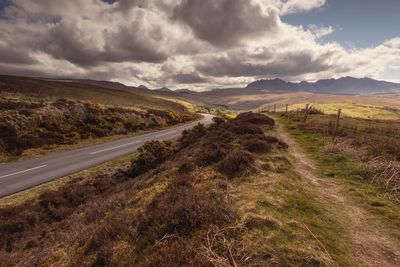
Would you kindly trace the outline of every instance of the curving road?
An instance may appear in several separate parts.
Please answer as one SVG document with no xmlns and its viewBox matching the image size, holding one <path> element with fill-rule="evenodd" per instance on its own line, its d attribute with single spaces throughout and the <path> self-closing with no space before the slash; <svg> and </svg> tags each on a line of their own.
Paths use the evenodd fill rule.
<svg viewBox="0 0 400 267">
<path fill-rule="evenodd" d="M 184 129 L 188 129 L 193 127 L 199 123 L 205 124 L 210 124 L 212 120 L 213 116 L 208 114 L 201 114 L 205 117 L 200 120 L 172 128 L 115 141 L 89 146 L 74 150 L 63 152 L 54 153 L 32 159 L 19 161 L 11 163 L 0 165 L 0 197 L 3 197 L 64 176 L 73 173 L 83 170 L 118 157 L 126 155 L 133 152 L 147 141 L 156 140 L 162 141 L 172 139 L 178 137 Z"/>
</svg>

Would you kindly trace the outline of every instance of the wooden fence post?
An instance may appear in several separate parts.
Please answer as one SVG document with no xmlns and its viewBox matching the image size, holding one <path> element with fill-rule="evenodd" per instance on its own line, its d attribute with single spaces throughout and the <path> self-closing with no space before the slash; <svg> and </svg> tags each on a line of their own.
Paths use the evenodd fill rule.
<svg viewBox="0 0 400 267">
<path fill-rule="evenodd" d="M 336 122 L 335 125 L 334 133 L 336 136 L 339 126 L 341 113 L 341 109 L 338 109 L 337 112 Z"/>
<path fill-rule="evenodd" d="M 309 104 L 306 104 L 304 115 L 304 118 L 303 120 L 305 123 L 308 117 L 309 111 L 310 107 L 309 109 Z"/>
<path fill-rule="evenodd" d="M 285 111 L 286 116 L 288 116 L 288 104 L 286 104 Z"/>
<path fill-rule="evenodd" d="M 274 111 L 273 111 L 275 114 L 276 110 L 276 104 L 274 104 Z"/>
</svg>

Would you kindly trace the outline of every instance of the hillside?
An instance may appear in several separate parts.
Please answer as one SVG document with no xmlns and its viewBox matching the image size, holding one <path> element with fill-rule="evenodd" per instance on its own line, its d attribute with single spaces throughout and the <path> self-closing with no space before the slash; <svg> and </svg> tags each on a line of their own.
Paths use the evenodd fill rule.
<svg viewBox="0 0 400 267">
<path fill-rule="evenodd" d="M 0 162 L 7 162 L 22 158 L 27 158 L 62 150 L 67 150 L 96 143 L 118 139 L 149 130 L 153 130 L 190 121 L 199 117 L 191 113 L 196 105 L 194 101 L 187 101 L 177 94 L 165 92 L 157 92 L 145 89 L 129 87 L 117 82 L 86 80 L 57 80 L 11 76 L 0 76 Z"/>
<path fill-rule="evenodd" d="M 222 266 L 363 266 L 367 265 L 398 266 L 400 231 L 398 226 L 400 210 L 390 194 L 398 195 L 391 185 L 386 188 L 379 187 L 380 181 L 372 183 L 368 179 L 372 174 L 356 169 L 350 169 L 352 175 L 346 178 L 341 176 L 347 169 L 340 164 L 353 164 L 341 158 L 334 167 L 329 165 L 342 153 L 320 144 L 325 141 L 319 138 L 319 134 L 299 126 L 295 115 L 292 122 L 284 121 L 291 126 L 290 131 L 312 153 L 324 153 L 321 159 L 321 173 L 280 123 L 260 114 L 245 113 L 232 120 L 216 119 L 214 124 L 207 128 L 201 125 L 183 133 L 175 142 L 148 142 L 134 155 L 109 167 L 72 176 L 62 182 L 25 195 L 25 199 L 11 197 L 0 203 L 0 256 L 4 266 L 24 265 L 45 266 Z M 361 168 L 355 163 L 351 168 Z"/>
<path fill-rule="evenodd" d="M 149 110 L 107 106 L 85 102 L 60 99 L 49 102 L 7 98 L 0 97 L 0 163 L 5 158 L 11 159 L 23 155 L 28 149 L 42 148 L 50 152 L 56 146 L 99 141 L 105 137 L 125 137 L 137 132 L 157 129 L 190 121 L 198 118 L 198 114 L 165 110 L 147 109 Z"/>
<path fill-rule="evenodd" d="M 150 90 L 134 88 L 128 87 L 119 83 L 108 82 L 87 80 L 52 80 L 40 78 L 33 78 L 13 76 L 8 76 L 0 75 L 0 93 L 19 94 L 30 97 L 55 100 L 61 98 L 89 101 L 100 104 L 127 106 L 146 109 L 150 108 L 159 109 L 164 109 L 180 111 L 186 110 L 186 107 L 176 102 L 173 96 L 169 96 L 170 100 L 164 99 L 154 92 Z"/>
</svg>

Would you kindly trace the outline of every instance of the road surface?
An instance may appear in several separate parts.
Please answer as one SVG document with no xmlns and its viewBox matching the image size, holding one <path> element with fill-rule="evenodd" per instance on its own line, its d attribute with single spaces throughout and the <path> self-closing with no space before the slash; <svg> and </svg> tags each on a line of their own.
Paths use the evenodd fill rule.
<svg viewBox="0 0 400 267">
<path fill-rule="evenodd" d="M 0 165 L 0 198 L 32 187 L 88 168 L 121 156 L 127 155 L 131 153 L 141 146 L 147 141 L 158 140 L 160 141 L 172 139 L 178 137 L 184 129 L 188 129 L 193 127 L 199 123 L 206 124 L 211 123 L 213 116 L 208 114 L 201 114 L 205 117 L 200 120 L 172 128 L 115 141 L 89 146 L 74 150 L 63 152 L 54 153 L 32 159 L 19 161 Z"/>
</svg>

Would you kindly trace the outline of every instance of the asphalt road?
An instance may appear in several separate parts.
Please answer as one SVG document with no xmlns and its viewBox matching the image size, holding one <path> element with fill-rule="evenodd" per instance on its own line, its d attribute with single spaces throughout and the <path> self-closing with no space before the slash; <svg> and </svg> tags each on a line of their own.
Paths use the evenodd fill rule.
<svg viewBox="0 0 400 267">
<path fill-rule="evenodd" d="M 32 159 L 19 161 L 0 165 L 0 197 L 3 197 L 64 176 L 70 174 L 80 171 L 113 159 L 119 157 L 129 154 L 133 152 L 147 141 L 157 140 L 162 141 L 172 139 L 178 137 L 184 129 L 188 129 L 193 127 L 199 123 L 206 124 L 211 123 L 213 116 L 208 114 L 201 114 L 205 117 L 200 120 L 172 128 L 115 141 L 89 146 L 74 150 L 54 153 Z"/>
</svg>

